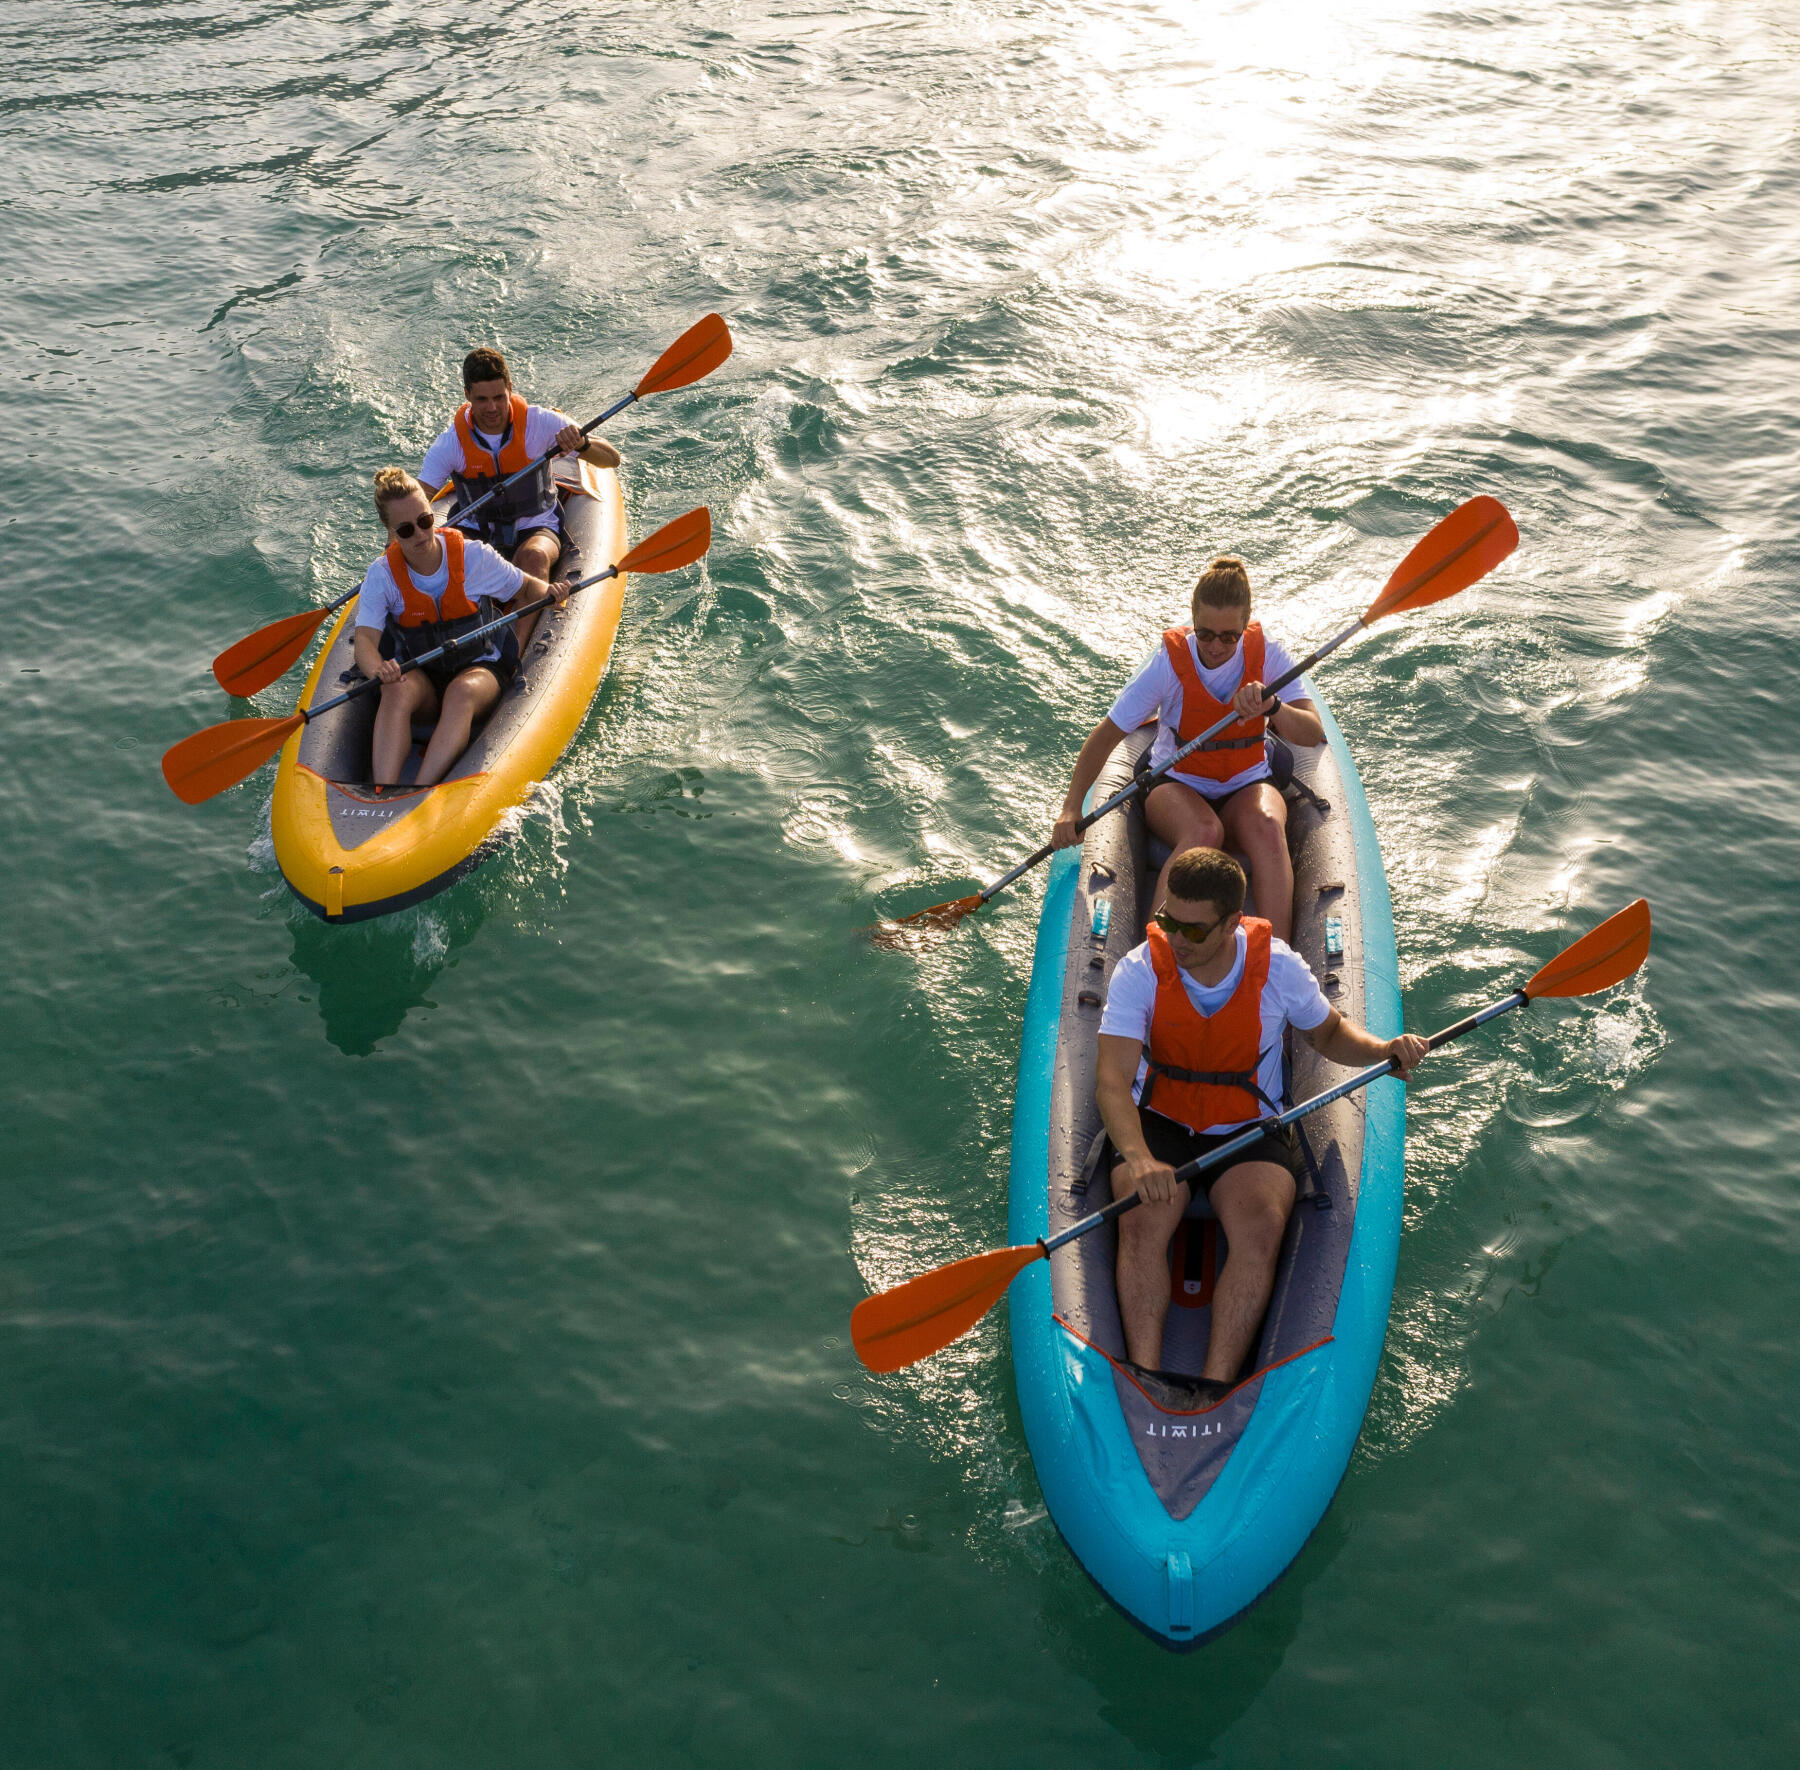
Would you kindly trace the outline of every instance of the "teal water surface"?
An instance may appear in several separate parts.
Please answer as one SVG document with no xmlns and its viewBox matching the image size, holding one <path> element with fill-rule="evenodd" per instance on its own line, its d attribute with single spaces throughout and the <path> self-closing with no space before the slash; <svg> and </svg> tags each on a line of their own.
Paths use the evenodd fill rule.
<svg viewBox="0 0 1800 1770">
<path fill-rule="evenodd" d="M 0 1197 L 0 1760 L 31 1766 L 399 1765 L 1776 1766 L 1794 1762 L 1800 1484 L 1794 976 L 1800 435 L 1790 391 L 1800 204 L 1796 20 L 1769 0 L 1516 8 L 930 0 L 879 10 L 732 3 L 351 6 L 343 0 L 18 0 L 0 16 L 0 306 L 12 392 L 6 510 L 7 1183 Z M 1167 1656 L 1107 1607 L 1047 1521 L 1017 1421 L 1002 1315 L 914 1372 L 872 1379 L 848 1349 L 847 1313 L 867 1288 L 1002 1241 L 1013 1072 L 1040 878 L 917 955 L 875 952 L 854 932 L 876 915 L 965 891 L 1042 840 L 1081 738 L 1218 548 L 1247 554 L 1269 626 L 1301 645 L 1343 626 L 1432 520 L 1476 491 L 1504 498 L 1524 535 L 1513 561 L 1451 605 L 1379 627 L 1320 672 L 1368 787 L 1393 886 L 1409 1025 L 1427 1029 L 1505 991 L 1580 930 L 1642 893 L 1658 917 L 1649 968 L 1609 998 L 1513 1016 L 1432 1063 L 1411 1098 L 1407 1222 L 1388 1346 L 1365 1435 L 1333 1511 L 1273 1597 L 1198 1655 Z M 719 536 L 705 568 L 632 584 L 617 664 L 581 736 L 500 857 L 448 894 L 388 922 L 327 930 L 291 903 L 272 864 L 268 775 L 194 810 L 166 793 L 160 751 L 229 711 L 206 666 L 228 640 L 348 586 L 375 550 L 368 474 L 418 455 L 448 415 L 464 350 L 497 341 L 530 395 L 590 417 L 710 308 L 739 341 L 723 372 L 615 420 L 634 535 L 706 501 Z"/>
</svg>

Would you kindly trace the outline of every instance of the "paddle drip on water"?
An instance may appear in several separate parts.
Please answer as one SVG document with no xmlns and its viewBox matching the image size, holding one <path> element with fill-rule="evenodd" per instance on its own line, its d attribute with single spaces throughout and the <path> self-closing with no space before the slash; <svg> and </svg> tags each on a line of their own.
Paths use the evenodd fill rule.
<svg viewBox="0 0 1800 1770">
<path fill-rule="evenodd" d="M 983 906 L 986 900 L 979 892 L 966 897 L 941 904 L 903 917 L 886 919 L 861 930 L 875 946 L 891 949 L 907 948 L 928 932 L 949 930 Z"/>
</svg>

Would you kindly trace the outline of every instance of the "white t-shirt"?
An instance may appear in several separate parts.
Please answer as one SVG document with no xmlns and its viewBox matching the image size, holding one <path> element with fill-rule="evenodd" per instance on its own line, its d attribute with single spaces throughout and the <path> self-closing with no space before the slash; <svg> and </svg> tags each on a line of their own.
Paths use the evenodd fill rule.
<svg viewBox="0 0 1800 1770">
<path fill-rule="evenodd" d="M 1263 1044 L 1257 1084 L 1272 1101 L 1281 1101 L 1283 1031 L 1288 1023 L 1305 1032 L 1323 1023 L 1332 1011 L 1307 963 L 1282 940 L 1272 936 L 1269 969 L 1260 1002 Z M 1147 941 L 1123 956 L 1113 972 L 1100 1028 L 1100 1034 L 1148 1042 L 1158 984 Z M 1247 951 L 1247 936 L 1241 925 L 1236 934 L 1236 953 L 1229 975 L 1217 986 L 1203 986 L 1183 969 L 1180 974 L 1184 988 L 1195 1010 L 1208 1017 L 1224 1006 L 1242 979 Z M 1133 1099 L 1139 1099 L 1148 1064 L 1140 1060 L 1133 1088 Z M 1253 1121 L 1254 1116 L 1209 1128 L 1223 1132 Z M 1157 1109 L 1153 1091 L 1151 1110 Z"/>
<path fill-rule="evenodd" d="M 472 603 L 485 596 L 502 603 L 511 601 L 524 583 L 524 574 L 492 548 L 477 539 L 464 540 L 464 593 Z M 404 599 L 383 554 L 370 566 L 360 587 L 354 618 L 356 627 L 383 631 L 390 616 L 397 619 L 404 608 Z M 440 541 L 440 558 L 437 570 L 427 576 L 407 567 L 414 588 L 428 595 L 439 608 L 449 583 L 448 544 Z M 490 661 L 499 656 L 499 633 L 487 640 L 481 652 L 464 660 L 470 664 Z"/>
<path fill-rule="evenodd" d="M 1182 686 L 1166 650 L 1159 642 L 1156 651 L 1120 692 L 1107 716 L 1122 730 L 1130 733 L 1153 716 L 1161 718 L 1160 729 L 1151 750 L 1150 764 L 1153 769 L 1168 761 L 1179 746 L 1178 729 L 1183 703 Z M 1243 683 L 1243 649 L 1241 641 L 1234 655 L 1218 670 L 1203 666 L 1191 632 L 1187 641 L 1190 656 L 1202 684 L 1216 699 L 1228 704 Z M 1215 800 L 1270 775 L 1265 756 L 1224 782 L 1192 776 L 1179 767 L 1169 776 Z M 1296 662 L 1279 642 L 1265 633 L 1263 681 L 1273 680 L 1293 668 Z M 1298 678 L 1279 691 L 1276 698 L 1283 702 L 1306 698 L 1306 689 Z"/>
<path fill-rule="evenodd" d="M 463 458 L 460 441 L 453 422 L 426 451 L 419 474 L 420 482 L 433 491 L 449 481 L 453 473 L 461 471 Z M 553 447 L 558 433 L 574 421 L 552 409 L 528 406 L 525 430 L 525 447 L 529 457 L 535 459 Z M 537 516 L 521 519 L 517 526 L 522 531 L 543 527 L 560 530 L 558 512 L 553 508 Z M 492 453 L 497 454 L 502 442 L 501 435 L 491 435 L 471 424 L 476 440 Z"/>
</svg>

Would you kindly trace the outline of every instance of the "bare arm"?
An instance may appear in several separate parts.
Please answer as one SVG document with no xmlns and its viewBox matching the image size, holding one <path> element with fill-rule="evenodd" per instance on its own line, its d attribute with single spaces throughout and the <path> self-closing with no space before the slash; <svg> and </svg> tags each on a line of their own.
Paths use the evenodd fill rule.
<svg viewBox="0 0 1800 1770">
<path fill-rule="evenodd" d="M 1309 698 L 1300 698 L 1290 701 L 1277 703 L 1275 712 L 1268 717 L 1268 728 L 1290 744 L 1301 747 L 1316 747 L 1325 741 L 1323 726 L 1315 705 Z"/>
<path fill-rule="evenodd" d="M 1100 1034 L 1096 1078 L 1096 1100 L 1108 1133 L 1127 1170 L 1128 1188 L 1139 1192 L 1148 1203 L 1171 1202 L 1177 1190 L 1173 1167 L 1156 1160 L 1147 1147 L 1131 1090 L 1143 1045 L 1137 1039 Z"/>
<path fill-rule="evenodd" d="M 356 666 L 364 675 L 386 682 L 397 682 L 403 672 L 397 660 L 381 658 L 379 650 L 381 630 L 358 626 L 354 631 L 354 654 Z"/>
<path fill-rule="evenodd" d="M 522 608 L 529 602 L 540 600 L 546 595 L 554 595 L 559 603 L 566 600 L 570 587 L 566 580 L 560 580 L 553 584 L 526 573 L 522 573 L 522 583 L 507 601 L 508 609 Z"/>
<path fill-rule="evenodd" d="M 617 449 L 605 441 L 584 437 L 578 425 L 568 424 L 557 434 L 556 445 L 560 452 L 580 458 L 599 468 L 606 469 L 616 468 L 622 459 Z"/>
<path fill-rule="evenodd" d="M 1384 1042 L 1355 1022 L 1347 1020 L 1333 1008 L 1317 1027 L 1304 1031 L 1303 1035 L 1316 1051 L 1328 1061 L 1346 1068 L 1358 1068 L 1392 1060 L 1403 1080 L 1408 1079 L 1427 1051 L 1427 1040 L 1417 1035 L 1403 1035 Z"/>
<path fill-rule="evenodd" d="M 1244 717 L 1265 716 L 1269 729 L 1290 744 L 1303 747 L 1314 747 L 1324 742 L 1323 726 L 1314 702 L 1304 697 L 1285 702 L 1274 702 L 1272 711 L 1262 714 L 1267 691 L 1255 680 L 1243 683 L 1233 699 L 1234 710 Z"/>
<path fill-rule="evenodd" d="M 1075 827 L 1081 816 L 1083 802 L 1113 751 L 1127 734 L 1108 718 L 1103 717 L 1090 734 L 1079 753 L 1064 804 L 1052 832 L 1052 844 L 1060 848 L 1078 844 L 1082 837 Z"/>
</svg>

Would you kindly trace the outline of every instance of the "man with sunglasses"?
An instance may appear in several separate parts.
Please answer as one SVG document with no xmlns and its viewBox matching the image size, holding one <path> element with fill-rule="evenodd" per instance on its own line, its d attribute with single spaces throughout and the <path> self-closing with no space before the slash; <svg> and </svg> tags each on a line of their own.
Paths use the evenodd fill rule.
<svg viewBox="0 0 1800 1770">
<path fill-rule="evenodd" d="M 1237 555 L 1220 555 L 1200 575 L 1192 599 L 1193 627 L 1164 632 L 1162 645 L 1128 683 L 1083 745 L 1051 842 L 1061 848 L 1082 840 L 1076 827 L 1086 796 L 1118 742 L 1152 717 L 1162 721 L 1148 761 L 1160 767 L 1178 747 L 1235 710 L 1239 720 L 1188 757 L 1153 787 L 1144 802 L 1147 823 L 1176 856 L 1191 847 L 1233 848 L 1247 857 L 1258 910 L 1284 940 L 1291 928 L 1293 873 L 1286 842 L 1286 802 L 1271 781 L 1264 740 L 1265 728 L 1292 744 L 1311 747 L 1325 740 L 1314 704 L 1294 682 L 1270 701 L 1261 684 L 1286 673 L 1296 661 L 1252 619 L 1248 567 Z M 1166 888 L 1167 864 L 1157 894 Z"/>
<path fill-rule="evenodd" d="M 586 438 L 574 421 L 556 410 L 529 405 L 513 388 L 508 363 L 499 351 L 484 347 L 468 352 L 461 369 L 466 402 L 424 454 L 419 477 L 426 486 L 456 485 L 458 510 L 468 506 L 513 474 L 554 449 L 602 468 L 617 468 L 621 458 L 611 444 Z M 554 570 L 569 580 L 582 576 L 580 553 L 563 533 L 551 462 L 496 495 L 465 524 L 452 512 L 452 521 L 488 544 L 530 576 L 548 580 Z M 519 622 L 518 645 L 522 657 L 538 618 L 534 614 Z"/>
<path fill-rule="evenodd" d="M 412 720 L 437 718 L 414 784 L 423 786 L 437 783 L 467 747 L 475 721 L 490 711 L 518 666 L 519 646 L 510 627 L 408 672 L 401 665 L 489 621 L 523 589 L 533 601 L 550 594 L 561 604 L 573 588 L 567 579 L 551 583 L 527 574 L 482 542 L 452 529 L 439 530 L 424 488 L 402 469 L 389 466 L 374 475 L 375 507 L 390 537 L 387 549 L 370 567 L 361 585 L 354 616 L 356 666 L 382 684 L 373 737 L 371 777 L 378 788 L 397 785 L 411 746 Z"/>
<path fill-rule="evenodd" d="M 1229 1249 L 1215 1287 L 1206 1362 L 1200 1378 L 1162 1371 L 1162 1338 L 1169 1297 L 1167 1246 L 1193 1194 L 1173 1170 L 1280 1110 L 1284 1034 L 1290 1024 L 1328 1061 L 1351 1068 L 1391 1060 L 1405 1079 L 1426 1053 L 1426 1040 L 1413 1034 L 1383 1041 L 1330 1008 L 1306 963 L 1259 918 L 1242 916 L 1246 878 L 1236 861 L 1214 849 L 1184 851 L 1167 870 L 1167 891 L 1141 945 L 1120 959 L 1110 982 L 1098 1038 L 1096 1098 L 1111 1146 L 1113 1196 L 1138 1192 L 1144 1202 L 1118 1220 L 1117 1288 L 1129 1362 L 1140 1384 L 1161 1404 L 1181 1409 L 1211 1406 L 1238 1381 L 1269 1301 L 1285 1226 L 1296 1195 L 1295 1147 L 1291 1130 L 1270 1130 L 1226 1167 L 1200 1177 Z"/>
</svg>

